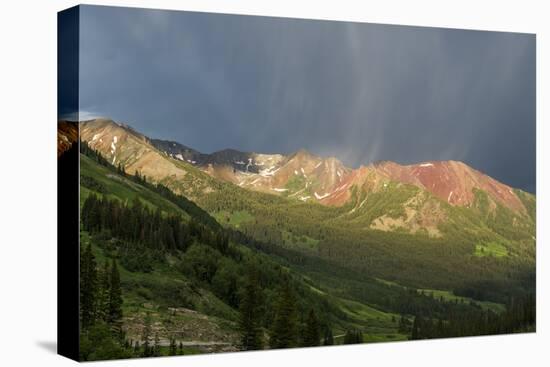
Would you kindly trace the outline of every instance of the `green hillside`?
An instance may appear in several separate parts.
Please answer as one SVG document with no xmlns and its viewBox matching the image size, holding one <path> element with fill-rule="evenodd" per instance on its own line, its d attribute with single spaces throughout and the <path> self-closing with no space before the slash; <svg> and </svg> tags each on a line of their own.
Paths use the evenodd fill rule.
<svg viewBox="0 0 550 367">
<path fill-rule="evenodd" d="M 246 280 L 247 269 L 256 268 L 262 279 L 262 290 L 265 305 L 276 303 L 279 288 L 286 282 L 290 282 L 296 298 L 296 309 L 299 319 L 304 319 L 310 308 L 318 315 L 320 328 L 336 333 L 344 333 L 347 329 L 360 327 L 379 335 L 380 331 L 396 340 L 406 338 L 406 334 L 398 332 L 396 323 L 391 320 L 396 314 L 376 311 L 370 306 L 338 297 L 327 298 L 326 291 L 314 288 L 303 275 L 291 269 L 285 259 L 270 255 L 264 255 L 254 249 L 231 241 L 224 254 L 205 238 L 190 240 L 187 248 L 168 250 L 153 249 L 113 234 L 113 228 L 91 228 L 88 217 L 95 209 L 85 209 L 94 201 L 102 208 L 108 207 L 115 212 L 126 206 L 129 214 L 142 210 L 152 216 L 160 211 L 162 217 L 178 216 L 182 223 L 195 225 L 209 232 L 208 222 L 203 223 L 173 202 L 160 195 L 157 190 L 139 179 L 122 174 L 114 168 L 96 161 L 97 157 L 81 156 L 81 185 L 84 228 L 81 233 L 81 249 L 83 253 L 89 245 L 99 267 L 113 259 L 118 260 L 123 298 L 123 328 L 126 340 L 133 343 L 142 340 L 144 319 L 149 318 L 154 330 L 158 335 L 161 353 L 168 353 L 167 345 L 173 337 L 184 344 L 183 353 L 237 350 L 241 348 L 239 328 L 239 288 Z M 261 326 L 263 334 L 268 335 L 273 316 L 273 310 L 265 310 L 266 315 Z M 213 276 L 204 278 L 202 268 L 210 265 L 214 267 Z M 101 353 L 90 353 L 82 359 L 103 359 Z M 137 251 L 127 250 L 131 246 L 137 247 Z M 141 356 L 131 351 L 130 356 Z M 295 346 L 301 345 L 297 337 Z"/>
<path fill-rule="evenodd" d="M 80 279 L 97 279 L 80 286 L 95 302 L 89 303 L 83 329 L 81 359 L 86 360 L 304 346 L 339 343 L 391 341 L 423 337 L 437 337 L 494 333 L 505 327 L 515 330 L 528 321 L 509 317 L 508 312 L 527 313 L 508 307 L 509 297 L 521 298 L 529 292 L 529 271 L 534 264 L 528 255 L 535 243 L 523 237 L 510 241 L 490 226 L 500 222 L 478 221 L 479 215 L 470 218 L 458 211 L 455 219 L 468 225 L 472 233 L 445 228 L 446 237 L 434 238 L 427 235 L 373 230 L 365 225 L 376 210 L 376 205 L 357 211 L 356 220 L 344 225 L 353 204 L 338 208 L 300 202 L 276 196 L 247 191 L 223 182 L 214 182 L 201 171 L 187 175 L 190 182 L 202 180 L 217 189 L 196 198 L 197 204 L 183 196 L 175 194 L 162 184 L 152 184 L 138 174 L 129 176 L 82 143 L 81 166 L 81 253 L 88 272 Z M 99 311 L 101 295 L 112 288 L 113 273 L 119 274 L 122 300 L 120 317 L 107 317 Z M 392 216 L 400 217 L 400 205 L 417 191 L 409 186 L 391 185 L 388 200 L 394 200 Z M 479 239 L 497 242 L 506 249 L 507 256 L 478 256 Z M 439 323 L 443 326 L 427 334 L 418 335 L 418 321 L 428 325 Z M 490 326 L 470 320 L 491 319 Z M 456 327 L 458 318 L 466 327 Z"/>
<path fill-rule="evenodd" d="M 419 193 L 417 188 L 400 184 L 391 184 L 384 193 L 369 194 L 368 204 L 358 208 L 357 203 L 365 201 L 365 194 L 357 195 L 354 201 L 340 207 L 325 206 L 315 203 L 305 203 L 278 196 L 250 191 L 228 183 L 218 183 L 217 190 L 196 199 L 199 205 L 217 217 L 222 225 L 235 228 L 260 241 L 278 244 L 284 247 L 293 248 L 309 256 L 317 256 L 371 276 L 395 281 L 412 287 L 449 290 L 466 290 L 482 281 L 491 283 L 491 291 L 482 296 L 498 302 L 505 302 L 511 288 L 521 293 L 525 290 L 523 280 L 527 274 L 533 274 L 535 262 L 534 222 L 530 216 L 522 216 L 512 213 L 509 209 L 499 206 L 489 212 L 483 208 L 453 207 L 428 194 L 422 200 L 437 203 L 445 220 L 437 228 L 441 235 L 436 237 L 422 231 L 412 234 L 405 230 L 380 231 L 370 227 L 372 220 L 385 213 L 396 218 L 403 216 L 403 203 Z M 480 256 L 480 243 L 499 243 L 499 252 L 487 251 Z M 478 205 L 485 198 L 479 193 Z M 506 284 L 499 284 L 500 279 L 506 279 Z"/>
</svg>

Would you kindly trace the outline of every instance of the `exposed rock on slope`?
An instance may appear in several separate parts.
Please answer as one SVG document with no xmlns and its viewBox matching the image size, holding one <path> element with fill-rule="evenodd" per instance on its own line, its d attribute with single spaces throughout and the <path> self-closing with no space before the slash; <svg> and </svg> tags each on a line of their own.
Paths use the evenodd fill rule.
<svg viewBox="0 0 550 367">
<path fill-rule="evenodd" d="M 75 143 L 78 141 L 78 123 L 70 121 L 58 121 L 57 142 L 57 156 L 59 157 L 66 151 Z"/>
<path fill-rule="evenodd" d="M 384 162 L 373 165 L 373 169 L 383 175 L 395 181 L 411 184 L 428 191 L 452 205 L 469 206 L 473 204 L 475 199 L 475 189 L 484 191 L 496 202 L 510 209 L 524 213 L 526 212 L 525 207 L 512 188 L 458 161 L 434 161 L 404 166 L 391 162 Z"/>
</svg>

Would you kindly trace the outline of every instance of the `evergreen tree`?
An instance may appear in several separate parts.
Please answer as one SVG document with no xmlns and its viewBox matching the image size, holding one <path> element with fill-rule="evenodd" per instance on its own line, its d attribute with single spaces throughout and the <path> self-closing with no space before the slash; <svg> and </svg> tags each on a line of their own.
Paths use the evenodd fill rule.
<svg viewBox="0 0 550 367">
<path fill-rule="evenodd" d="M 101 208 L 100 204 L 101 204 L 99 200 L 95 194 L 91 194 L 87 199 L 88 205 L 83 207 L 83 213 L 86 213 L 82 217 L 84 229 L 91 231 L 98 231 L 101 226 Z"/>
<path fill-rule="evenodd" d="M 142 333 L 143 350 L 142 355 L 144 357 L 148 357 L 152 356 L 153 351 L 150 344 L 151 332 L 151 316 L 149 312 L 148 312 L 145 317 L 144 321 L 144 325 Z"/>
<path fill-rule="evenodd" d="M 312 346 L 318 346 L 320 342 L 320 333 L 318 321 L 314 311 L 313 312 L 313 308 L 309 313 L 306 321 L 304 334 L 304 338 L 302 341 L 302 345 L 307 347 Z"/>
<path fill-rule="evenodd" d="M 138 356 L 139 354 L 140 356 L 140 346 L 139 341 L 136 340 L 134 344 L 134 355 Z"/>
<path fill-rule="evenodd" d="M 363 343 L 363 335 L 361 331 L 359 330 L 348 330 L 345 335 L 344 338 L 344 344 L 356 344 Z"/>
<path fill-rule="evenodd" d="M 111 267 L 110 281 L 109 298 L 109 321 L 115 329 L 120 331 L 120 326 L 122 319 L 122 302 L 123 304 L 120 282 L 120 277 L 117 265 L 116 260 L 113 259 Z"/>
<path fill-rule="evenodd" d="M 98 275 L 98 280 L 97 303 L 97 318 L 106 322 L 109 322 L 109 312 L 110 284 L 110 272 L 109 265 L 108 261 L 105 261 L 104 265 Z"/>
<path fill-rule="evenodd" d="M 131 352 L 123 348 L 123 344 L 113 338 L 109 325 L 100 320 L 98 320 L 86 330 L 86 332 L 80 335 L 80 345 L 79 352 L 80 360 L 84 361 L 91 360 L 102 360 L 122 358 L 127 358 L 131 357 Z"/>
<path fill-rule="evenodd" d="M 81 255 L 80 264 L 80 316 L 82 329 L 86 330 L 95 322 L 96 308 L 97 276 L 96 261 L 91 249 L 91 245 L 88 245 L 85 250 Z"/>
<path fill-rule="evenodd" d="M 399 322 L 398 327 L 398 331 L 402 333 L 408 333 L 410 330 L 410 321 L 408 320 L 403 316 L 401 316 Z"/>
<path fill-rule="evenodd" d="M 324 342 L 323 340 L 323 345 L 327 346 L 332 345 L 334 345 L 334 340 L 332 331 L 328 326 L 325 331 Z"/>
<path fill-rule="evenodd" d="M 158 333 L 155 333 L 154 342 L 153 352 L 153 356 L 157 357 L 161 355 L 160 350 L 160 342 L 159 338 Z"/>
<path fill-rule="evenodd" d="M 412 329 L 411 338 L 413 340 L 415 340 L 420 339 L 419 334 L 419 325 L 420 321 L 418 316 L 414 318 Z"/>
<path fill-rule="evenodd" d="M 356 333 L 356 343 L 363 343 L 364 341 L 364 339 L 363 334 L 361 330 L 357 330 Z"/>
<path fill-rule="evenodd" d="M 177 354 L 177 350 L 176 341 L 174 337 L 170 338 L 169 353 L 170 356 L 175 356 Z"/>
<path fill-rule="evenodd" d="M 297 321 L 295 301 L 290 286 L 289 281 L 286 279 L 279 292 L 278 300 L 276 304 L 275 316 L 270 336 L 270 348 L 286 348 L 295 347 L 297 344 Z"/>
<path fill-rule="evenodd" d="M 255 268 L 251 268 L 248 275 L 248 279 L 245 286 L 239 309 L 240 313 L 239 323 L 239 327 L 241 334 L 241 347 L 245 350 L 257 350 L 263 348 L 263 341 L 262 330 L 260 325 L 261 315 L 261 293 L 257 271 Z"/>
<path fill-rule="evenodd" d="M 442 319 L 439 319 L 437 325 L 437 329 L 436 333 L 437 337 L 444 337 L 445 335 L 445 327 Z"/>
<path fill-rule="evenodd" d="M 353 344 L 354 342 L 354 336 L 352 331 L 348 330 L 347 330 L 344 336 L 343 344 Z"/>
</svg>

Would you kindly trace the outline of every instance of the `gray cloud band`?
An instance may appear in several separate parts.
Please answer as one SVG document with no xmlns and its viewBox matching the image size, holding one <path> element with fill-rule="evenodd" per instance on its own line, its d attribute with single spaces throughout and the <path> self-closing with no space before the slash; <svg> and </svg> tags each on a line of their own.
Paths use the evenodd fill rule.
<svg viewBox="0 0 550 367">
<path fill-rule="evenodd" d="M 535 35 L 334 22 L 83 6 L 81 12 L 81 109 L 127 123 L 150 136 L 175 140 L 205 152 L 227 148 L 265 152 L 289 152 L 304 148 L 321 155 L 335 155 L 352 167 L 378 160 L 392 160 L 402 163 L 449 159 L 460 160 L 512 186 L 535 192 Z"/>
</svg>

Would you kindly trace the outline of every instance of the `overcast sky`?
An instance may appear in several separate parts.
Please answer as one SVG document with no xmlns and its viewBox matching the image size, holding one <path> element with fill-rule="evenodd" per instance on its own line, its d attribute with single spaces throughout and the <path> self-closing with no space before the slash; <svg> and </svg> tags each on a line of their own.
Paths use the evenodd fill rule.
<svg viewBox="0 0 550 367">
<path fill-rule="evenodd" d="M 80 59 L 80 117 L 104 116 L 129 124 L 150 137 L 174 140 L 206 153 L 226 148 L 246 151 L 287 153 L 303 148 L 324 156 L 334 155 L 353 167 L 379 160 L 409 163 L 431 160 L 460 160 L 512 186 L 535 192 L 535 35 L 275 18 L 85 6 L 81 8 Z"/>
</svg>

